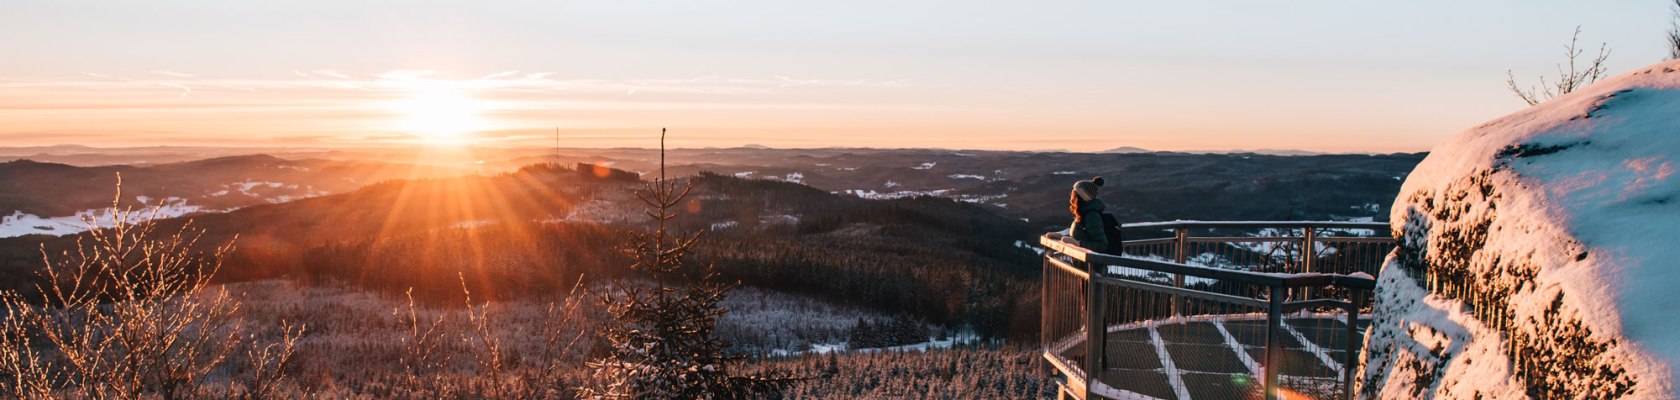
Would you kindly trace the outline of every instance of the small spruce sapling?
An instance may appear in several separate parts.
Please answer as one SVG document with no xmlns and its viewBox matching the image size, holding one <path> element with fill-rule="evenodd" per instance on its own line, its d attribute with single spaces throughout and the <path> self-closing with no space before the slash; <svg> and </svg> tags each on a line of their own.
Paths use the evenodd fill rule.
<svg viewBox="0 0 1680 400">
<path fill-rule="evenodd" d="M 730 367 L 742 361 L 742 357 L 726 354 L 727 342 L 713 335 L 717 320 L 726 310 L 718 305 L 733 285 L 720 283 L 708 265 L 695 280 L 684 263 L 699 242 L 700 232 L 688 235 L 670 233 L 669 223 L 679 215 L 676 211 L 693 189 L 692 182 L 680 188 L 665 177 L 665 133 L 662 129 L 659 177 L 637 194 L 647 207 L 647 214 L 657 226 L 652 232 L 636 234 L 623 249 L 632 261 L 631 268 L 649 275 L 653 281 L 652 286 L 612 281 L 605 291 L 596 296 L 612 319 L 601 331 L 610 349 L 607 356 L 587 363 L 594 372 L 594 382 L 579 389 L 580 397 L 602 399 L 751 399 L 779 397 L 794 379 L 779 370 L 740 375 L 731 374 Z"/>
</svg>

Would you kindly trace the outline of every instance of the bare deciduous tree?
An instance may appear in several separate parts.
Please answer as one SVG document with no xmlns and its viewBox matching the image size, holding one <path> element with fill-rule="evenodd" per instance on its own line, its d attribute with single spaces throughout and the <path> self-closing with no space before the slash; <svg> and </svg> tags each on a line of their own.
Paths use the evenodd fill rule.
<svg viewBox="0 0 1680 400">
<path fill-rule="evenodd" d="M 1671 27 L 1667 34 L 1668 48 L 1668 59 L 1680 59 L 1680 0 L 1672 0 L 1671 7 L 1672 14 Z"/>
<path fill-rule="evenodd" d="M 1539 79 L 1539 85 L 1525 90 L 1518 85 L 1511 70 L 1507 71 L 1507 82 L 1509 90 L 1518 97 L 1532 106 L 1553 98 L 1564 95 L 1586 86 L 1604 77 L 1606 71 L 1604 63 L 1610 53 L 1607 44 L 1601 44 L 1598 54 L 1583 66 L 1576 64 L 1585 51 L 1577 46 L 1581 28 L 1577 27 L 1571 40 L 1565 49 L 1567 65 L 1557 64 L 1558 76 L 1555 81 L 1549 82 L 1543 75 Z"/>
<path fill-rule="evenodd" d="M 44 266 L 33 297 L 10 291 L 0 294 L 0 378 L 0 392 L 12 398 L 47 398 L 62 397 L 124 399 L 147 398 L 259 397 L 266 394 L 285 377 L 284 367 L 302 328 L 287 328 L 280 345 L 251 351 L 249 361 L 264 368 L 246 382 L 258 387 L 239 388 L 234 384 L 210 386 L 209 378 L 241 349 L 245 326 L 239 315 L 241 303 L 224 290 L 210 290 L 210 280 L 232 247 L 231 242 L 205 252 L 198 250 L 203 231 L 186 224 L 174 233 L 158 231 L 158 209 L 142 210 L 120 207 L 120 175 L 116 197 L 106 214 L 111 220 L 106 228 L 93 215 L 84 219 L 89 231 L 78 239 L 74 248 L 52 256 L 42 247 Z"/>
</svg>

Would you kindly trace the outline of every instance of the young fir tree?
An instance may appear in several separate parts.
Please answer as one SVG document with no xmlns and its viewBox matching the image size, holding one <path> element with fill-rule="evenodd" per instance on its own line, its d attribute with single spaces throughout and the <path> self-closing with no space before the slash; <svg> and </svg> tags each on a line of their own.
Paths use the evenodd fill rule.
<svg viewBox="0 0 1680 400">
<path fill-rule="evenodd" d="M 599 299 L 613 320 L 602 331 L 610 347 L 608 355 L 589 363 L 595 379 L 592 385 L 580 389 L 581 397 L 604 399 L 755 399 L 780 397 L 783 391 L 794 380 L 783 373 L 775 371 L 733 376 L 728 368 L 743 358 L 726 354 L 727 342 L 713 335 L 717 318 L 726 311 L 718 305 L 733 285 L 716 282 L 716 277 L 708 265 L 697 279 L 686 279 L 685 260 L 698 242 L 700 232 L 686 235 L 670 233 L 668 225 L 678 214 L 674 211 L 687 197 L 693 187 L 691 182 L 680 189 L 665 177 L 664 131 L 662 128 L 660 174 L 657 180 L 646 184 L 645 192 L 637 192 L 657 226 L 652 233 L 637 233 L 623 250 L 632 260 L 631 268 L 653 277 L 653 286 L 615 283 Z"/>
<path fill-rule="evenodd" d="M 847 347 L 850 349 L 860 349 L 865 348 L 884 347 L 878 337 L 878 332 L 873 323 L 861 317 L 859 317 L 856 323 L 849 329 L 848 334 Z"/>
</svg>

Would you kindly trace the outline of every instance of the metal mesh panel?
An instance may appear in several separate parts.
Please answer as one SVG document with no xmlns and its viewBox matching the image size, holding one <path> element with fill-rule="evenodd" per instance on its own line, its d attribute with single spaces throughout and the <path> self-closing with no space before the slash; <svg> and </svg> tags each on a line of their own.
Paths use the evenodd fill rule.
<svg viewBox="0 0 1680 400">
<path fill-rule="evenodd" d="M 1086 335 L 1087 280 L 1083 273 L 1071 270 L 1066 262 L 1047 255 L 1044 260 L 1044 289 L 1042 305 L 1042 343 L 1046 355 L 1068 368 L 1080 379 L 1085 378 L 1082 369 L 1086 359 L 1085 339 Z"/>
<path fill-rule="evenodd" d="M 1095 265 L 1095 280 L 1074 272 L 1087 270 L 1088 266 L 1054 251 L 1045 253 L 1045 342 L 1048 356 L 1065 364 L 1077 387 L 1084 387 L 1087 369 L 1096 378 L 1091 393 L 1103 397 L 1140 398 L 1265 398 L 1267 382 L 1275 382 L 1276 394 L 1293 398 L 1346 398 L 1365 323 L 1356 317 L 1369 305 L 1365 289 L 1343 286 L 1335 281 L 1309 278 L 1321 275 L 1375 274 L 1394 244 L 1380 225 L 1342 224 L 1331 226 L 1249 223 L 1168 223 L 1127 230 L 1121 249 L 1123 259 Z M 1102 329 L 1094 340 L 1084 319 L 1097 318 Z M 1084 308 L 1090 295 L 1097 296 L 1092 310 Z M 1101 356 L 1087 361 L 1089 351 L 1100 352 Z M 1123 260 L 1146 260 L 1153 263 L 1137 263 Z M 1217 271 L 1244 271 L 1234 275 Z"/>
</svg>

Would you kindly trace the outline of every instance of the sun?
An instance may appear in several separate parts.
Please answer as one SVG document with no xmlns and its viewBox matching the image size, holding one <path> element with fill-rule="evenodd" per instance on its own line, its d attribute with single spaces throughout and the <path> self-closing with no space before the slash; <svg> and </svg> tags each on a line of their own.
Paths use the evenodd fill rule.
<svg viewBox="0 0 1680 400">
<path fill-rule="evenodd" d="M 452 89 L 432 87 L 421 87 L 410 90 L 410 96 L 392 104 L 399 117 L 397 128 L 402 132 L 413 136 L 421 142 L 432 145 L 458 145 L 467 144 L 473 141 L 473 134 L 487 129 L 487 124 L 480 115 L 485 108 L 483 103 Z"/>
</svg>

